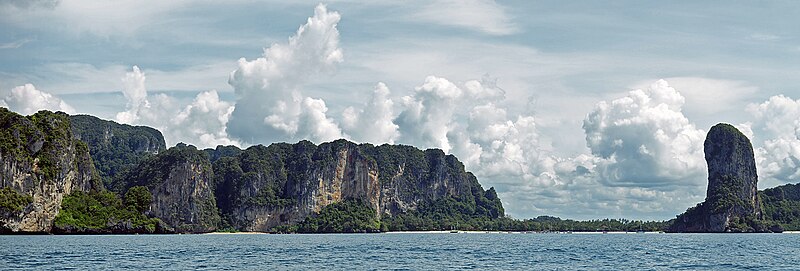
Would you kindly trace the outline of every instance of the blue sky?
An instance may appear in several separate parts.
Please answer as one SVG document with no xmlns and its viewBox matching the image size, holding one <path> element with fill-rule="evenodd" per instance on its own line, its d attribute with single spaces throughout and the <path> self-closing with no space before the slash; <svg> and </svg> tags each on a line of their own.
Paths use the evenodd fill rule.
<svg viewBox="0 0 800 271">
<path fill-rule="evenodd" d="M 342 136 L 358 142 L 411 144 L 421 148 L 436 147 L 457 155 L 485 186 L 496 186 L 509 214 L 521 218 L 544 215 L 578 218 L 622 217 L 667 220 L 703 199 L 707 182 L 701 144 L 707 130 L 718 121 L 732 123 L 747 133 L 756 148 L 761 188 L 796 182 L 800 175 L 800 139 L 800 103 L 797 82 L 800 42 L 795 19 L 800 3 L 789 1 L 752 2 L 738 1 L 605 2 L 593 1 L 413 1 L 327 2 L 291 1 L 114 1 L 0 1 L 0 100 L 13 110 L 24 113 L 43 108 L 90 114 L 129 123 L 155 126 L 164 133 L 170 145 L 182 141 L 205 147 L 221 144 L 247 145 L 308 139 L 318 143 Z"/>
</svg>

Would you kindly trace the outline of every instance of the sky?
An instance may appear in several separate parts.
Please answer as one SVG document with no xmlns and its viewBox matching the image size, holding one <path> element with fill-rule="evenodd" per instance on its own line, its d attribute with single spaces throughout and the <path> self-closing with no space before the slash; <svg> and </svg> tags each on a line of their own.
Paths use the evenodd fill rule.
<svg viewBox="0 0 800 271">
<path fill-rule="evenodd" d="M 751 139 L 755 149 L 760 189 L 800 180 L 800 85 L 800 28 L 796 28 L 800 1 L 688 1 L 460 1 L 283 1 L 33 0 L 0 0 L 0 105 L 25 115 L 44 109 L 91 115 L 124 123 L 156 127 L 164 134 L 168 145 L 184 142 L 203 148 L 221 145 L 247 146 L 308 139 L 318 144 L 343 137 L 355 142 L 405 144 L 423 148 L 439 148 L 458 157 L 486 188 L 495 186 L 509 216 L 521 219 L 546 215 L 577 219 L 618 218 L 668 220 L 704 199 L 708 179 L 702 145 L 709 128 L 720 121 L 733 124 Z"/>
</svg>

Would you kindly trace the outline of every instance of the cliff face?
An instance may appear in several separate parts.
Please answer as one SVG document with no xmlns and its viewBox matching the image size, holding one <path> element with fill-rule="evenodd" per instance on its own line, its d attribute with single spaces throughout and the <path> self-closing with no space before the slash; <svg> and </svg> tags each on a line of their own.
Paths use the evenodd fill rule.
<svg viewBox="0 0 800 271">
<path fill-rule="evenodd" d="M 759 201 L 757 186 L 758 179 L 752 146 L 748 138 L 731 125 L 727 124 L 717 124 L 710 130 L 704 143 L 705 157 L 708 165 L 709 179 L 706 200 L 679 216 L 671 227 L 669 231 L 682 232 L 718 232 L 741 231 L 762 231 L 756 222 L 761 219 L 761 205 Z"/>
<path fill-rule="evenodd" d="M 757 183 L 758 179 L 752 146 L 749 139 L 732 126 L 727 124 L 717 124 L 710 130 L 704 143 L 704 150 L 709 172 L 709 183 L 706 200 L 709 204 L 709 216 L 708 227 L 709 231 L 720 232 L 728 229 L 732 217 L 761 217 L 761 209 L 758 197 Z"/>
<path fill-rule="evenodd" d="M 385 145 L 376 147 L 368 144 L 357 145 L 343 139 L 317 146 L 305 140 L 293 145 L 282 143 L 269 146 L 255 146 L 243 151 L 242 155 L 220 158 L 214 165 L 216 176 L 216 192 L 220 208 L 233 228 L 248 231 L 267 231 L 277 226 L 297 223 L 309 216 L 317 213 L 325 206 L 347 200 L 354 200 L 366 203 L 375 210 L 378 219 L 414 210 L 421 206 L 446 197 L 475 199 L 476 195 L 482 197 L 484 192 L 473 175 L 464 171 L 463 165 L 452 155 L 446 155 L 440 150 L 422 151 L 409 146 L 397 146 Z"/>
<path fill-rule="evenodd" d="M 420 210 L 436 219 L 438 212 L 461 219 L 503 217 L 503 210 L 494 190 L 484 191 L 473 175 L 453 156 L 436 149 L 423 151 L 410 146 L 357 144 L 344 140 L 316 145 L 305 140 L 295 144 L 279 143 L 268 146 L 257 145 L 244 150 L 231 146 L 202 150 L 182 144 L 164 151 L 164 140 L 159 132 L 151 128 L 122 125 L 88 116 L 72 116 L 44 111 L 25 118 L 0 107 L 0 232 L 113 233 L 136 232 L 208 232 L 221 228 L 249 231 L 269 231 L 278 226 L 294 225 L 321 212 L 326 206 L 336 207 L 329 210 L 354 208 L 374 222 Z M 104 190 L 104 181 L 111 191 Z"/>
<path fill-rule="evenodd" d="M 54 219 L 59 212 L 63 197 L 75 191 L 89 191 L 102 188 L 95 170 L 86 145 L 76 139 L 70 129 L 70 119 L 65 113 L 42 111 L 27 117 L 12 112 L 0 107 L 0 188 L 4 188 L 3 201 L 10 198 L 19 198 L 16 208 L 0 208 L 0 231 L 11 232 L 47 232 L 51 230 Z"/>
<path fill-rule="evenodd" d="M 214 231 L 219 221 L 219 216 L 213 192 L 213 174 L 211 165 L 206 154 L 192 146 L 179 145 L 160 153 L 154 157 L 141 163 L 128 175 L 121 181 L 126 186 L 125 191 L 134 186 L 142 186 L 147 187 L 151 194 L 153 199 L 146 213 L 160 219 L 176 232 L 207 232 Z"/>
</svg>

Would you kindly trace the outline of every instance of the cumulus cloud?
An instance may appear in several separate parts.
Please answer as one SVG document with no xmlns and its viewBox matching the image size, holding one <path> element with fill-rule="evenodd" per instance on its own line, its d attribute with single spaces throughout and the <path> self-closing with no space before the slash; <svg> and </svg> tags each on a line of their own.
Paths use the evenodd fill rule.
<svg viewBox="0 0 800 271">
<path fill-rule="evenodd" d="M 464 83 L 454 83 L 445 78 L 433 76 L 428 76 L 423 84 L 415 88 L 413 93 L 400 99 L 400 112 L 393 122 L 397 125 L 400 136 L 396 139 L 399 143 L 410 144 L 423 148 L 439 148 L 446 152 L 455 154 L 469 169 L 492 185 L 513 185 L 525 180 L 536 182 L 544 180 L 538 177 L 548 171 L 547 155 L 543 152 L 535 117 L 527 114 L 510 114 L 503 105 L 505 101 L 505 91 L 497 86 L 496 81 L 486 77 L 479 80 L 471 80 Z"/>
<path fill-rule="evenodd" d="M 127 73 L 122 79 L 123 87 L 122 91 L 127 101 L 126 110 L 116 114 L 116 120 L 122 123 L 142 125 L 146 125 L 159 129 L 164 135 L 168 145 L 183 141 L 202 147 L 213 147 L 217 145 L 240 145 L 239 142 L 228 138 L 226 125 L 234 108 L 230 103 L 220 100 L 218 93 L 214 90 L 206 91 L 197 95 L 191 103 L 185 106 L 180 105 L 174 98 L 164 94 L 149 95 L 145 86 L 146 76 L 137 66 L 133 66 L 132 71 Z"/>
<path fill-rule="evenodd" d="M 234 137 L 253 143 L 284 141 L 295 141 L 301 139 L 308 139 L 319 142 L 342 138 L 343 134 L 337 123 L 326 115 L 328 108 L 323 100 L 306 97 L 300 92 L 308 79 L 315 74 L 334 69 L 336 64 L 343 61 L 343 54 L 339 44 L 339 33 L 336 27 L 341 17 L 337 12 L 329 12 L 325 6 L 321 4 L 315 8 L 314 16 L 310 17 L 285 44 L 274 44 L 264 50 L 263 57 L 250 61 L 243 58 L 238 61 L 238 68 L 230 74 L 229 83 L 234 89 L 238 97 L 235 109 L 228 124 L 228 131 Z"/>
<path fill-rule="evenodd" d="M 498 100 L 482 103 L 472 107 L 466 125 L 467 140 L 472 146 L 471 151 L 458 155 L 473 161 L 468 168 L 476 173 L 484 184 L 496 186 L 510 214 L 525 217 L 546 214 L 579 218 L 593 218 L 613 216 L 634 216 L 642 218 L 663 219 L 678 213 L 703 198 L 705 164 L 702 149 L 705 133 L 693 125 L 681 112 L 686 99 L 665 81 L 659 80 L 646 89 L 633 90 L 623 97 L 609 101 L 602 101 L 586 116 L 583 127 L 586 134 L 586 143 L 590 153 L 567 157 L 561 157 L 551 152 L 541 136 L 534 116 L 521 114 L 511 118 L 506 109 L 497 105 Z M 454 148 L 453 153 L 460 153 L 462 149 Z"/>
<path fill-rule="evenodd" d="M 170 128 L 174 137 L 178 139 L 191 140 L 192 138 L 200 142 L 188 141 L 202 147 L 212 147 L 218 145 L 233 145 L 240 146 L 239 142 L 228 138 L 226 126 L 230 116 L 234 109 L 234 106 L 227 102 L 220 100 L 219 96 L 216 90 L 210 90 L 198 94 L 192 102 L 181 110 L 172 121 L 173 127 Z"/>
<path fill-rule="evenodd" d="M 342 124 L 343 128 L 354 140 L 363 142 L 384 143 L 394 143 L 399 136 L 399 126 L 393 122 L 394 116 L 394 102 L 389 98 L 390 90 L 384 83 L 378 83 L 374 90 L 370 99 L 360 110 L 353 107 L 349 107 L 344 110 L 342 117 Z"/>
<path fill-rule="evenodd" d="M 120 112 L 116 115 L 116 120 L 123 123 L 133 123 L 139 120 L 140 116 L 139 115 L 141 110 L 149 108 L 150 104 L 147 100 L 147 92 L 145 86 L 145 75 L 141 71 L 138 66 L 133 66 L 132 72 L 127 73 L 123 79 L 122 77 L 123 87 L 123 95 L 127 100 L 126 111 Z"/>
<path fill-rule="evenodd" d="M 763 188 L 800 180 L 800 101 L 781 95 L 771 97 L 761 104 L 752 104 L 747 107 L 747 111 L 754 117 L 754 121 L 748 124 L 752 131 L 754 141 L 763 142 L 762 146 L 756 148 L 756 158 L 758 166 L 759 174 L 765 182 L 760 182 Z"/>
<path fill-rule="evenodd" d="M 688 115 L 700 116 L 727 113 L 733 110 L 740 110 L 742 106 L 746 106 L 748 100 L 758 93 L 758 88 L 741 81 L 726 80 L 697 77 L 672 77 L 662 79 L 668 81 L 670 86 L 680 90 L 681 95 L 685 97 L 685 103 L 682 110 Z M 647 80 L 635 85 L 634 88 L 646 88 L 655 80 Z"/>
<path fill-rule="evenodd" d="M 433 76 L 426 77 L 424 84 L 416 88 L 414 95 L 402 97 L 401 105 L 404 109 L 396 120 L 402 135 L 403 141 L 411 142 L 420 147 L 433 147 L 440 148 L 447 153 L 452 148 L 448 133 L 452 128 L 454 113 L 457 103 L 463 92 L 460 88 L 446 79 Z"/>
<path fill-rule="evenodd" d="M 610 185 L 629 186 L 669 186 L 678 184 L 697 183 L 702 180 L 704 169 L 703 150 L 704 132 L 698 129 L 680 112 L 686 99 L 664 80 L 659 80 L 647 89 L 640 89 L 632 91 L 625 97 L 608 102 L 600 102 L 584 121 L 587 145 L 593 154 L 603 159 L 597 169 L 600 179 Z"/>
<path fill-rule="evenodd" d="M 68 113 L 75 113 L 75 109 L 59 98 L 47 92 L 36 89 L 34 85 L 30 84 L 24 84 L 26 85 L 14 87 L 10 90 L 0 92 L 0 106 L 8 107 L 11 110 L 24 115 L 34 114 L 40 110 L 61 111 Z"/>
</svg>

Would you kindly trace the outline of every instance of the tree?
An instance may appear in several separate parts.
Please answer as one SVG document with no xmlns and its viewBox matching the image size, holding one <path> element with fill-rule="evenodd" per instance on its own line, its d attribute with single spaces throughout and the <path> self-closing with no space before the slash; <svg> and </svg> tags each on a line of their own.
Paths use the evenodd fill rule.
<svg viewBox="0 0 800 271">
<path fill-rule="evenodd" d="M 126 193 L 124 197 L 126 206 L 129 208 L 133 208 L 138 212 L 142 213 L 148 209 L 153 199 L 152 195 L 146 187 L 142 186 L 134 186 L 129 189 Z"/>
</svg>

